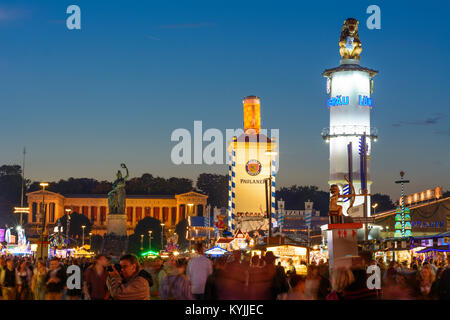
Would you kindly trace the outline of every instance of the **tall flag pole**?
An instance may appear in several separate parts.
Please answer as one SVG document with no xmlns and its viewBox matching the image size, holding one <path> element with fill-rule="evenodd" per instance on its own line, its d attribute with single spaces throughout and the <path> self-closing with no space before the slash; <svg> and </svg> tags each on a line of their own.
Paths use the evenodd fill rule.
<svg viewBox="0 0 450 320">
<path fill-rule="evenodd" d="M 23 151 L 23 155 L 22 172 L 22 178 L 21 195 L 21 208 L 23 208 L 24 204 L 24 180 L 25 162 L 26 148 L 24 147 Z M 22 217 L 22 213 L 20 213 L 20 226 L 22 227 L 23 222 Z"/>
<path fill-rule="evenodd" d="M 360 170 L 361 188 L 361 192 L 366 195 L 364 195 L 364 208 L 363 212 L 364 214 L 364 218 L 367 218 L 368 214 L 367 209 L 367 151 L 368 147 L 366 141 L 366 132 L 364 132 L 360 139 L 359 153 L 360 155 Z M 368 225 L 366 221 L 364 224 L 365 241 L 369 240 L 368 239 Z"/>
</svg>

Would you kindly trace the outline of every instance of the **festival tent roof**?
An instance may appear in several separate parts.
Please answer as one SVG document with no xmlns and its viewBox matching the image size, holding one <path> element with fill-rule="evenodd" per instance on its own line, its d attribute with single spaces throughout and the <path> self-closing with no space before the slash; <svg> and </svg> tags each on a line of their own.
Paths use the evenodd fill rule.
<svg viewBox="0 0 450 320">
<path fill-rule="evenodd" d="M 418 253 L 424 253 L 432 251 L 445 252 L 450 252 L 450 246 L 448 245 L 443 245 L 445 246 L 432 247 L 426 248 L 419 251 L 416 252 Z"/>
<path fill-rule="evenodd" d="M 419 240 L 426 239 L 435 238 L 450 237 L 450 231 L 447 231 L 447 232 L 436 234 L 435 235 L 421 236 L 413 237 L 414 240 Z"/>
<path fill-rule="evenodd" d="M 216 243 L 229 243 L 233 241 L 235 239 L 233 238 L 219 238 Z"/>
<path fill-rule="evenodd" d="M 224 249 L 217 246 L 213 246 L 215 247 L 208 249 L 210 250 L 205 251 L 205 254 L 208 255 L 214 255 L 212 256 L 222 255 L 228 252 L 228 251 Z"/>
</svg>

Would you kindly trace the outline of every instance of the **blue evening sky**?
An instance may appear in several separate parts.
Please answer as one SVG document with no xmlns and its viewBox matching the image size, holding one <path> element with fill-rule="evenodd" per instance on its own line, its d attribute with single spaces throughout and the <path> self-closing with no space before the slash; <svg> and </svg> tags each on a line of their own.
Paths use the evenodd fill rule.
<svg viewBox="0 0 450 320">
<path fill-rule="evenodd" d="M 379 141 L 373 146 L 372 165 L 373 191 L 398 196 L 399 187 L 393 183 L 401 169 L 412 182 L 406 187 L 408 193 L 439 185 L 450 190 L 449 72 L 450 68 L 450 4 L 445 1 L 233 1 L 200 0 L 182 1 L 102 1 L 98 0 L 48 1 L 0 1 L 0 105 L 1 109 L 0 144 L 0 164 L 21 163 L 23 145 L 27 147 L 26 177 L 35 180 L 54 180 L 71 177 L 89 177 L 112 180 L 121 162 L 125 162 L 134 177 L 146 172 L 159 176 L 196 178 L 200 172 L 227 173 L 226 165 L 173 165 L 170 160 L 170 152 L 175 143 L 170 141 L 171 132 L 178 127 L 193 130 L 193 120 L 203 120 L 203 128 L 240 128 L 242 124 L 242 98 L 247 95 L 261 96 L 263 127 L 280 129 L 280 168 L 277 185 L 315 185 L 326 190 L 329 172 L 328 147 L 320 136 L 321 129 L 329 125 L 329 112 L 326 106 L 326 80 L 320 75 L 324 69 L 337 66 L 339 62 L 338 39 L 343 21 L 350 16 L 360 20 L 360 37 L 363 47 L 360 64 L 380 71 L 374 82 L 374 105 L 371 122 L 379 131 Z M 81 7 L 82 29 L 69 31 L 66 27 L 66 8 L 73 3 Z M 381 30 L 368 30 L 366 8 L 373 3 L 381 7 Z"/>
</svg>

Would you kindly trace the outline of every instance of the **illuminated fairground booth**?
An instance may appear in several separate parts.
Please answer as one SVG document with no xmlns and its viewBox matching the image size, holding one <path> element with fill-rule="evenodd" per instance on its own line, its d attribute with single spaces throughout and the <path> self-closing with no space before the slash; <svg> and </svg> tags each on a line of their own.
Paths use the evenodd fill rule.
<svg viewBox="0 0 450 320">
<path fill-rule="evenodd" d="M 272 251 L 277 258 L 275 262 L 277 265 L 279 261 L 286 271 L 288 271 L 291 262 L 296 270 L 297 274 L 307 274 L 307 247 L 303 246 L 288 244 L 284 244 L 282 245 L 268 245 L 256 246 L 250 250 L 251 255 L 258 255 L 261 257 L 263 253 L 268 251 Z"/>
<path fill-rule="evenodd" d="M 245 233 L 257 230 L 267 231 L 269 227 L 267 211 L 273 219 L 275 215 L 275 181 L 277 169 L 277 145 L 274 141 L 272 131 L 272 138 L 266 136 L 261 129 L 260 98 L 254 96 L 248 96 L 243 100 L 244 114 L 244 130 L 242 134 L 234 136 L 228 147 L 229 157 L 229 184 L 228 227 L 233 236 L 238 229 Z"/>
</svg>

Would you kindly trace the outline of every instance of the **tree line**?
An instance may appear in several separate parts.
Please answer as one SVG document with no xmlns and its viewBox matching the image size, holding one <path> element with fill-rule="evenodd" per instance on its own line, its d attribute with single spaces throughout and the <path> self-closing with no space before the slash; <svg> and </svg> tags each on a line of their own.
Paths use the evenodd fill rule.
<svg viewBox="0 0 450 320">
<path fill-rule="evenodd" d="M 208 195 L 208 204 L 219 208 L 228 206 L 228 175 L 202 173 L 197 178 L 195 186 L 192 179 L 174 177 L 168 178 L 156 177 L 149 173 L 145 173 L 140 177 L 135 177 L 128 180 L 126 186 L 126 193 L 132 195 L 169 195 L 185 193 L 193 190 Z M 13 215 L 13 207 L 20 205 L 22 179 L 21 165 L 1 165 L 0 170 L 0 226 L 9 225 L 18 225 L 18 216 Z M 322 216 L 326 216 L 328 212 L 329 195 L 328 190 L 321 190 L 316 186 L 302 186 L 294 185 L 289 187 L 282 187 L 277 190 L 276 199 L 285 201 L 285 208 L 289 210 L 304 208 L 304 202 L 310 200 L 314 202 L 314 209 L 319 210 Z M 100 181 L 92 178 L 70 178 L 57 181 L 50 182 L 47 190 L 65 195 L 72 194 L 106 194 L 111 190 L 113 182 L 104 180 Z M 373 194 L 372 203 L 378 203 L 377 212 L 385 211 L 394 208 L 394 204 L 388 195 L 380 194 Z M 24 183 L 25 187 L 25 193 L 40 190 L 39 182 L 26 179 Z M 450 191 L 444 192 L 444 197 L 450 196 Z M 26 206 L 26 197 L 23 202 Z"/>
</svg>

